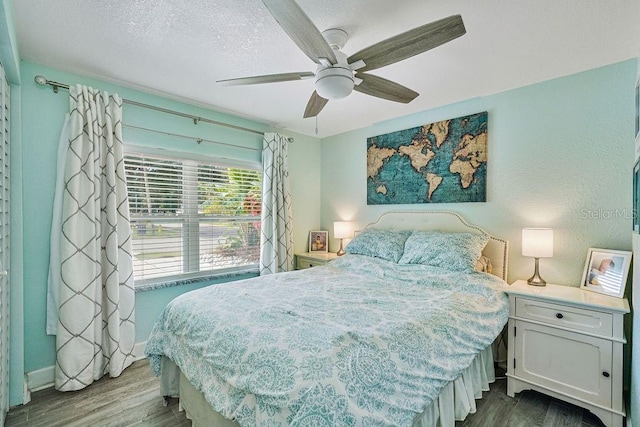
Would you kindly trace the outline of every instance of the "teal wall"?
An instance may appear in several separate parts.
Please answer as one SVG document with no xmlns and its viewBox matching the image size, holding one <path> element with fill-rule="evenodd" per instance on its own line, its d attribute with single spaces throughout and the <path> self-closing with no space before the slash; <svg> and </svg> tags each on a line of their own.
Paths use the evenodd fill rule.
<svg viewBox="0 0 640 427">
<path fill-rule="evenodd" d="M 533 272 L 533 260 L 521 256 L 521 227 L 550 227 L 554 229 L 554 258 L 541 260 L 541 274 L 548 282 L 574 286 L 580 283 L 588 247 L 631 249 L 632 207 L 632 172 L 634 161 L 634 87 L 638 70 L 636 59 L 484 97 L 472 99 L 384 122 L 322 140 L 321 227 L 327 230 L 335 220 L 354 220 L 360 227 L 377 219 L 383 212 L 402 210 L 448 210 L 457 212 L 488 231 L 510 241 L 509 282 L 528 278 Z M 489 112 L 488 182 L 486 203 L 368 206 L 366 202 L 366 138 L 481 111 Z M 640 338 L 625 348 L 625 387 L 630 385 L 629 373 L 634 372 L 632 409 L 635 425 L 640 425 L 640 361 L 637 356 L 631 368 L 629 356 L 633 345 L 636 356 L 640 351 Z M 626 335 L 631 336 L 630 319 L 628 315 L 625 323 Z M 635 330 L 640 330 L 640 322 L 635 316 Z M 640 278 L 639 272 L 635 281 L 637 289 Z M 640 237 L 637 246 L 640 252 Z"/>
<path fill-rule="evenodd" d="M 533 272 L 533 260 L 521 256 L 521 227 L 553 227 L 555 237 L 554 258 L 540 260 L 541 275 L 549 282 L 576 286 L 580 281 L 588 247 L 601 247 L 628 250 L 631 245 L 633 125 L 634 103 L 633 87 L 636 79 L 636 60 L 631 60 L 517 89 L 453 104 L 384 122 L 322 140 L 322 203 L 321 226 L 326 229 L 335 220 L 355 220 L 362 226 L 374 220 L 383 212 L 393 210 L 425 210 L 442 209 L 455 211 L 494 234 L 510 241 L 509 280 L 528 278 Z M 450 118 L 458 117 L 488 110 L 489 145 L 488 150 L 487 203 L 392 205 L 368 206 L 366 200 L 366 138 Z"/>
<path fill-rule="evenodd" d="M 119 94 L 124 98 L 240 126 L 265 131 L 273 130 L 264 124 L 208 110 L 179 102 L 29 63 L 22 63 L 22 172 L 24 238 L 23 243 L 24 265 L 24 367 L 20 372 L 28 372 L 52 366 L 55 360 L 55 337 L 45 335 L 46 299 L 46 287 L 49 251 L 49 240 L 56 169 L 56 155 L 59 136 L 64 117 L 69 108 L 68 91 L 62 90 L 56 95 L 50 87 L 37 86 L 33 80 L 34 76 L 40 74 L 51 80 L 72 84 L 81 83 Z M 198 144 L 194 141 L 123 128 L 125 143 L 139 145 L 158 146 L 164 149 L 240 160 L 260 164 L 261 135 L 203 123 L 196 125 L 191 120 L 124 104 L 123 124 L 138 126 L 245 146 L 259 149 L 253 151 L 206 143 Z M 298 227 L 302 232 L 294 232 L 296 250 L 303 251 L 306 244 L 306 231 L 318 227 L 320 216 L 319 202 L 320 171 L 316 161 L 320 156 L 319 139 L 289 133 L 296 140 L 289 145 L 294 217 L 294 230 Z M 161 309 L 178 294 L 206 285 L 198 284 L 136 293 L 136 341 L 144 343 Z M 12 369 L 18 369 L 19 361 L 12 361 Z"/>
</svg>

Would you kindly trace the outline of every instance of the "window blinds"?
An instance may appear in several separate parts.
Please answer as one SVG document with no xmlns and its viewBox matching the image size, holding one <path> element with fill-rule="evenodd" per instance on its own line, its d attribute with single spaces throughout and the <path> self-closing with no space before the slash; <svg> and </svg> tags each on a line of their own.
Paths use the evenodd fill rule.
<svg viewBox="0 0 640 427">
<path fill-rule="evenodd" d="M 207 162 L 142 154 L 129 154 L 124 157 L 131 218 L 135 280 L 139 284 L 210 274 L 215 271 L 241 269 L 258 264 L 259 256 L 261 194 L 261 170 L 223 166 Z"/>
</svg>

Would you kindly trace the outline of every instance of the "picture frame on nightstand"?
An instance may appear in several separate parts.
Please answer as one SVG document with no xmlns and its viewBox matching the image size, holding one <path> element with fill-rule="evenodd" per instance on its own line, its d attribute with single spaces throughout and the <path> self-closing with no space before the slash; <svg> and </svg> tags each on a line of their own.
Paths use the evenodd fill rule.
<svg viewBox="0 0 640 427">
<path fill-rule="evenodd" d="M 309 246 L 308 253 L 317 253 L 321 252 L 324 253 L 328 252 L 328 231 L 309 231 Z"/>
<path fill-rule="evenodd" d="M 596 248 L 589 248 L 581 281 L 581 288 L 586 290 L 603 294 L 623 299 L 632 256 L 632 252 L 616 250 Z"/>
</svg>

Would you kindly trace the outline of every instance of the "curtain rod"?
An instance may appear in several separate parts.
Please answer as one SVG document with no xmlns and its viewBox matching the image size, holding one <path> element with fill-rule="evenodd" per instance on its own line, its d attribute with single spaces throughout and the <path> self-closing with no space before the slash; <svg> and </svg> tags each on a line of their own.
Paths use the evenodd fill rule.
<svg viewBox="0 0 640 427">
<path fill-rule="evenodd" d="M 192 119 L 195 124 L 202 122 L 227 127 L 256 134 L 263 135 L 263 132 L 252 129 L 234 125 L 209 119 L 184 113 L 147 104 L 125 99 L 123 97 L 123 103 L 153 110 L 186 118 Z M 69 89 L 69 85 L 67 84 L 49 80 L 41 75 L 36 75 L 33 80 L 40 86 L 48 85 L 52 86 L 54 93 L 58 93 L 58 88 Z M 293 138 L 288 138 L 289 142 L 293 142 Z"/>
<path fill-rule="evenodd" d="M 247 147 L 239 145 L 222 142 L 208 139 L 204 138 L 195 137 L 179 134 L 152 129 L 147 128 L 123 123 L 122 126 L 127 128 L 139 130 L 149 132 L 161 134 L 169 136 L 192 140 L 197 142 L 199 144 L 203 142 L 211 143 L 221 145 L 242 149 L 254 151 L 262 151 L 258 148 Z"/>
</svg>

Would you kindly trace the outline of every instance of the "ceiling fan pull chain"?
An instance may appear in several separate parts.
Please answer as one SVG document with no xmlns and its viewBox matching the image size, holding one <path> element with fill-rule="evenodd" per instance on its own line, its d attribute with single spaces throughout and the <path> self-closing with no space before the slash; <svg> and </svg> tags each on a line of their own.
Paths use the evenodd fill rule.
<svg viewBox="0 0 640 427">
<path fill-rule="evenodd" d="M 315 133 L 317 136 L 318 132 L 318 115 L 316 115 L 315 118 L 316 123 L 315 126 Z"/>
</svg>

